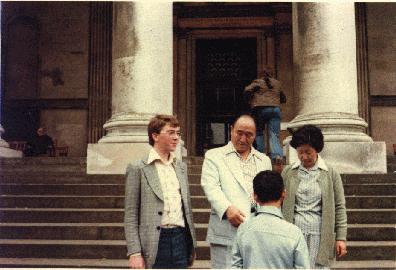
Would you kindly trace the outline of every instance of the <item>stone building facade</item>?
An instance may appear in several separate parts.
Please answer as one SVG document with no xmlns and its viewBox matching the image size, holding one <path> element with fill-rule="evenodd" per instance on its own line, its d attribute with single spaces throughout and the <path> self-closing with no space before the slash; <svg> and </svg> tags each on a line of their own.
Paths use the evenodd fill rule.
<svg viewBox="0 0 396 270">
<path fill-rule="evenodd" d="M 395 43 L 396 7 L 395 3 L 235 3 L 138 1 L 131 2 L 1 2 L 1 124 L 5 131 L 2 135 L 1 152 L 10 151 L 4 141 L 26 140 L 39 124 L 46 126 L 49 134 L 61 144 L 70 146 L 69 156 L 87 156 L 89 173 L 122 173 L 127 162 L 140 156 L 147 151 L 146 126 L 150 117 L 158 113 L 176 113 L 181 121 L 184 142 L 189 155 L 202 155 L 205 149 L 223 144 L 228 138 L 229 122 L 233 115 L 246 109 L 241 97 L 243 86 L 265 67 L 270 67 L 281 82 L 288 100 L 282 107 L 282 136 L 289 161 L 295 159 L 295 153 L 288 148 L 287 127 L 295 128 L 307 123 L 318 124 L 325 132 L 326 147 L 322 155 L 342 172 L 386 172 L 386 155 L 392 155 L 396 129 L 396 109 L 395 68 Z"/>
</svg>

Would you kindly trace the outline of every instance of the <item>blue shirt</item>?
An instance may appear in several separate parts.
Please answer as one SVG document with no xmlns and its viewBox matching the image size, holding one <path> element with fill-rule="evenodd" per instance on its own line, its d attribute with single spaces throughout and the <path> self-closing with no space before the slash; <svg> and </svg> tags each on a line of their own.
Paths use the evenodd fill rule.
<svg viewBox="0 0 396 270">
<path fill-rule="evenodd" d="M 301 268 L 310 268 L 308 249 L 303 235 L 300 229 L 296 226 L 284 220 L 280 208 L 272 206 L 259 206 L 256 214 L 241 224 L 238 229 L 236 237 L 234 240 L 232 251 L 232 268 L 266 268 L 270 269 Z"/>
</svg>

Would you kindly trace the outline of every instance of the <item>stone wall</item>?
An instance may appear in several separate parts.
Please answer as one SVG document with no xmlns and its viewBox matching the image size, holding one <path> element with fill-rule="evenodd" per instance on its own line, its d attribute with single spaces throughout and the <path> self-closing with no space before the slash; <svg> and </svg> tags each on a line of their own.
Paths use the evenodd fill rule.
<svg viewBox="0 0 396 270">
<path fill-rule="evenodd" d="M 395 32 L 396 26 L 396 3 L 367 3 L 367 24 L 368 46 L 369 82 L 370 96 L 383 96 L 385 101 L 387 97 L 396 96 L 396 52 L 396 36 Z M 385 141 L 387 146 L 387 155 L 393 155 L 393 146 L 396 142 L 396 108 L 392 102 L 387 102 L 381 106 L 371 106 L 371 134 L 374 141 Z"/>
<path fill-rule="evenodd" d="M 70 156 L 85 156 L 87 145 L 87 109 L 82 105 L 88 97 L 88 72 L 89 42 L 89 2 L 8 2 L 2 3 L 3 15 L 2 20 L 3 30 L 7 30 L 8 25 L 17 18 L 28 18 L 37 22 L 38 38 L 38 45 L 37 50 L 38 64 L 35 72 L 25 69 L 29 76 L 36 76 L 37 85 L 31 85 L 32 94 L 24 95 L 22 89 L 17 93 L 12 94 L 12 89 L 4 89 L 10 99 L 29 98 L 31 104 L 48 104 L 41 107 L 40 120 L 40 125 L 47 127 L 48 133 L 62 145 L 68 144 Z M 19 74 L 8 74 L 6 75 L 16 79 Z M 75 99 L 79 99 L 79 105 L 75 105 Z M 20 50 L 25 46 L 19 42 Z M 13 42 L 12 46 L 18 46 L 18 43 Z M 2 45 L 7 45 L 7 39 Z M 17 80 L 13 79 L 14 85 Z M 6 61 L 13 61 L 11 58 Z M 22 64 L 18 65 L 23 68 Z"/>
<path fill-rule="evenodd" d="M 86 123 L 87 115 L 87 110 L 76 110 L 78 109 L 71 110 L 60 109 L 56 110 L 41 110 L 41 122 L 45 124 L 47 128 L 47 132 L 52 138 L 57 140 L 57 146 L 69 146 L 69 151 L 68 156 L 73 156 L 78 157 L 86 155 L 87 141 L 86 143 L 87 133 Z"/>
</svg>

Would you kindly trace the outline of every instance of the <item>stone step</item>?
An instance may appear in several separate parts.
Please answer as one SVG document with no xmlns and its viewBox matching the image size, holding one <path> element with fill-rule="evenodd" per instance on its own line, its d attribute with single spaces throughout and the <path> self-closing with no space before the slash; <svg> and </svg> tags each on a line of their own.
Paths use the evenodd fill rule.
<svg viewBox="0 0 396 270">
<path fill-rule="evenodd" d="M 202 165 L 189 165 L 188 168 L 188 174 L 201 174 L 202 172 Z"/>
<path fill-rule="evenodd" d="M 370 270 L 368 269 L 377 270 L 381 270 L 396 269 L 396 261 L 394 260 L 375 260 L 371 261 L 363 260 L 361 261 L 338 261 L 334 262 L 331 266 L 331 269 L 343 270 L 358 269 L 363 269 Z"/>
<path fill-rule="evenodd" d="M 384 195 L 395 195 L 396 193 L 396 183 L 391 183 L 393 184 L 350 184 L 344 185 L 344 191 L 345 195 L 371 195 L 375 196 Z M 205 195 L 201 185 L 199 183 L 195 184 L 194 184 L 190 182 L 190 191 L 191 195 L 197 196 L 201 196 Z"/>
<path fill-rule="evenodd" d="M 39 173 L 32 173 L 28 175 L 15 173 L 6 175 L 2 172 L 0 176 L 0 183 L 25 184 L 88 184 L 92 183 L 99 184 L 125 184 L 125 176 L 121 175 L 88 175 L 84 173 L 79 172 L 71 173 L 47 172 L 45 174 Z"/>
<path fill-rule="evenodd" d="M 344 256 L 339 259 L 341 261 L 345 261 L 368 260 L 395 260 L 396 248 L 396 241 L 348 241 L 347 245 L 348 253 Z"/>
<path fill-rule="evenodd" d="M 189 184 L 199 184 L 200 186 L 201 180 L 201 174 L 188 174 L 188 178 Z"/>
<path fill-rule="evenodd" d="M 376 260 L 394 260 L 396 252 L 396 241 L 348 241 L 348 254 L 338 260 L 343 261 L 356 261 L 365 260 L 369 261 Z M 207 246 L 202 246 L 199 252 L 199 257 L 203 259 L 210 259 L 210 252 L 208 244 Z"/>
<path fill-rule="evenodd" d="M 356 208 L 367 209 L 380 208 L 378 209 L 385 208 L 395 208 L 396 206 L 396 196 L 345 196 L 346 200 L 346 207 L 349 208 Z"/>
<path fill-rule="evenodd" d="M 373 195 L 377 196 L 382 195 L 395 195 L 396 193 L 396 182 L 389 184 L 348 184 L 344 185 L 344 191 L 345 195 Z"/>
<path fill-rule="evenodd" d="M 125 186 L 122 184 L 16 184 L 8 183 L 6 184 L 0 184 L 0 195 L 86 195 L 90 196 L 97 195 L 95 196 L 102 195 L 108 196 L 113 195 L 124 195 L 125 190 Z"/>
<path fill-rule="evenodd" d="M 389 224 L 396 223 L 396 208 L 390 209 L 347 209 L 348 224 Z M 197 223 L 208 223 L 209 219 L 210 211 L 211 210 L 203 208 L 199 209 L 193 208 L 194 222 Z"/>
<path fill-rule="evenodd" d="M 124 240 L 124 223 L 94 223 L 0 223 L 0 239 L 51 239 L 70 240 L 74 239 L 83 240 Z"/>
<path fill-rule="evenodd" d="M 66 268 L 66 269 L 73 268 L 90 268 L 99 269 L 103 268 L 108 269 L 117 268 L 128 269 L 128 259 L 67 259 L 45 258 L 0 258 L 0 267 L 4 268 L 9 267 L 16 268 L 14 267 L 23 268 Z M 195 260 L 193 265 L 189 269 L 210 269 L 210 260 Z"/>
<path fill-rule="evenodd" d="M 79 165 L 85 167 L 87 163 L 86 162 L 86 158 L 84 157 L 24 157 L 22 158 L 0 158 L 0 168 L 8 166 L 13 167 L 18 167 L 27 165 L 44 166 L 53 165 L 57 166 L 72 165 Z"/>
<path fill-rule="evenodd" d="M 0 258 L 0 267 L 5 268 L 34 268 L 38 269 L 43 268 L 63 268 L 67 269 L 74 268 L 83 268 L 102 269 L 100 268 L 109 269 L 121 269 L 128 269 L 128 259 L 104 259 L 106 258 L 98 259 L 74 259 L 40 258 Z"/>
<path fill-rule="evenodd" d="M 344 184 L 359 184 L 388 183 L 396 183 L 396 174 L 390 173 L 386 173 L 388 174 L 353 174 L 341 175 Z"/>
<path fill-rule="evenodd" d="M 100 196 L 56 195 L 2 195 L 0 198 L 0 207 L 7 208 L 118 208 L 122 209 L 124 206 L 124 196 Z"/>
<path fill-rule="evenodd" d="M 346 200 L 346 204 L 347 208 L 392 208 L 396 207 L 396 196 L 345 196 Z M 210 204 L 204 195 L 199 196 L 191 196 L 192 204 L 193 208 L 210 208 Z"/>
<path fill-rule="evenodd" d="M 348 241 L 371 241 L 369 240 L 376 241 L 396 241 L 396 224 L 348 224 L 348 233 L 347 237 Z M 208 224 L 204 223 L 200 223 L 195 225 L 196 235 L 198 241 L 205 241 L 207 232 Z"/>
<path fill-rule="evenodd" d="M 16 208 L 0 208 L 0 218 L 1 222 L 6 223 L 14 222 L 15 223 L 29 222 L 34 223 L 61 223 L 66 221 L 72 223 L 112 223 L 114 222 L 119 223 L 123 222 L 124 209 L 93 209 L 65 208 L 24 208 L 20 209 Z"/>
<path fill-rule="evenodd" d="M 387 224 L 396 223 L 396 208 L 391 208 L 393 209 L 347 209 L 347 212 L 348 224 Z"/>
<path fill-rule="evenodd" d="M 65 240 L 69 239 L 90 240 L 125 240 L 123 223 L 37 223 L 0 223 L 0 239 L 61 239 Z M 395 224 L 348 224 L 348 241 L 362 241 L 366 240 L 379 241 L 396 241 L 396 228 Z M 195 224 L 197 241 L 205 241 L 208 224 Z"/>
<path fill-rule="evenodd" d="M 126 247 L 125 240 L 58 240 L 7 239 L 0 239 L 0 258 L 52 258 L 89 259 L 125 259 L 127 251 Z M 199 260 L 208 260 L 210 255 L 209 246 L 206 242 L 198 241 L 198 246 L 196 250 L 197 258 Z"/>
<path fill-rule="evenodd" d="M 193 165 L 202 165 L 204 160 L 204 157 L 198 156 L 189 156 L 191 157 L 187 157 L 183 158 L 183 162 L 185 162 L 188 166 Z"/>
<path fill-rule="evenodd" d="M 31 165 L 32 166 L 28 166 L 9 168 L 0 168 L 2 173 L 3 174 L 11 174 L 17 173 L 27 175 L 29 175 L 29 173 L 33 173 L 40 174 L 44 175 L 49 172 L 68 173 L 76 174 L 77 173 L 86 173 L 86 168 L 78 165 L 58 166 L 47 166 L 44 168 L 43 166 L 39 166 Z"/>
<path fill-rule="evenodd" d="M 375 241 L 396 241 L 396 224 L 348 224 L 348 235 L 347 237 L 348 241 L 368 241 L 370 240 Z"/>
</svg>

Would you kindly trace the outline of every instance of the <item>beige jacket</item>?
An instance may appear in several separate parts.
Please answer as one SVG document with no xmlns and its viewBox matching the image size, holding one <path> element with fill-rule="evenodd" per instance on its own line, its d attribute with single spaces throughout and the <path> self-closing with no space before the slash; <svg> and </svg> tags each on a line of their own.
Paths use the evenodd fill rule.
<svg viewBox="0 0 396 270">
<path fill-rule="evenodd" d="M 346 240 L 347 232 L 347 218 L 343 185 L 340 174 L 326 164 L 328 169 L 329 170 L 321 170 L 318 181 L 322 192 L 322 220 L 321 237 L 319 251 L 316 263 L 327 266 L 329 266 L 330 262 L 335 256 L 335 240 Z M 283 203 L 282 210 L 285 219 L 293 224 L 294 219 L 295 199 L 300 180 L 297 176 L 298 167 L 292 165 L 288 165 L 282 172 L 282 176 L 284 180 L 286 192 L 286 198 Z"/>
</svg>

